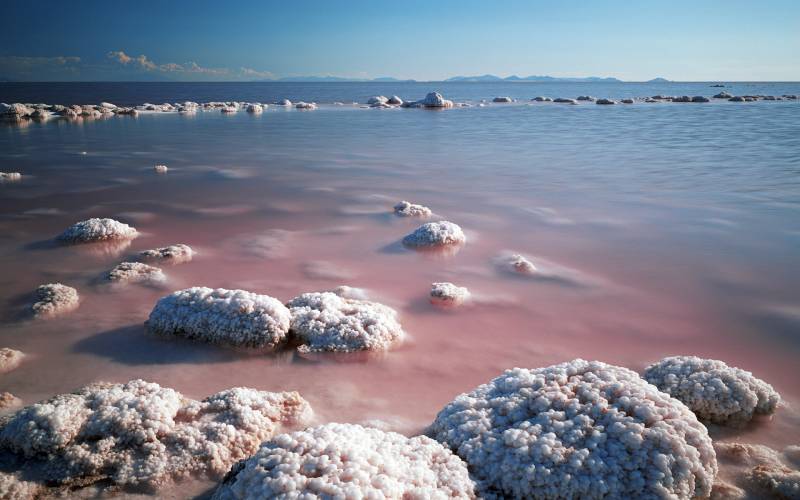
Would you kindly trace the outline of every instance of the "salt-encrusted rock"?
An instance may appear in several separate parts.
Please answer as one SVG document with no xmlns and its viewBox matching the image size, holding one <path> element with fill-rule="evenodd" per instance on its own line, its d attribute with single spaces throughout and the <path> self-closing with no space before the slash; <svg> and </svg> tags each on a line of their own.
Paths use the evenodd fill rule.
<svg viewBox="0 0 800 500">
<path fill-rule="evenodd" d="M 729 99 L 734 96 L 725 91 L 723 91 L 713 96 L 714 98 L 719 99 Z"/>
<path fill-rule="evenodd" d="M 491 498 L 674 498 L 689 499 L 709 496 L 717 471 L 717 464 L 711 440 L 706 429 L 685 405 L 654 387 L 626 368 L 578 359 L 570 362 L 534 370 L 515 368 L 469 393 L 460 395 L 440 412 L 429 430 L 429 435 L 447 445 L 467 462 L 481 494 Z"/>
<path fill-rule="evenodd" d="M 728 99 L 728 100 L 732 102 L 745 102 L 745 98 L 741 96 L 734 96 Z"/>
<path fill-rule="evenodd" d="M 314 103 L 309 103 L 303 102 L 301 101 L 295 105 L 296 109 L 313 110 L 317 109 L 317 105 Z"/>
<path fill-rule="evenodd" d="M 718 480 L 714 483 L 710 500 L 743 500 L 747 498 L 746 492 L 741 488 L 727 482 Z"/>
<path fill-rule="evenodd" d="M 286 99 L 282 99 L 276 103 L 276 105 L 290 107 L 292 106 L 292 102 L 290 100 Z"/>
<path fill-rule="evenodd" d="M 437 108 L 453 108 L 453 101 L 449 100 L 443 98 L 442 94 L 436 92 L 432 92 L 427 94 L 425 98 L 419 101 L 412 103 L 404 103 L 407 105 L 414 107 Z"/>
<path fill-rule="evenodd" d="M 457 225 L 448 221 L 438 221 L 424 224 L 414 231 L 403 238 L 402 243 L 407 246 L 416 248 L 437 247 L 451 245 L 458 245 L 466 243 L 466 238 L 461 228 Z"/>
<path fill-rule="evenodd" d="M 22 176 L 20 172 L 0 172 L 0 182 L 12 182 L 21 180 Z"/>
<path fill-rule="evenodd" d="M 4 347 L 5 348 L 0 348 L 0 373 L 7 373 L 17 368 L 24 358 L 24 354 L 20 351 Z"/>
<path fill-rule="evenodd" d="M 367 100 L 367 104 L 371 105 L 380 104 L 387 104 L 389 99 L 387 97 L 383 96 L 375 96 L 371 97 Z"/>
<path fill-rule="evenodd" d="M 506 96 L 498 96 L 493 99 L 494 104 L 495 103 L 509 103 L 513 102 L 513 98 Z"/>
<path fill-rule="evenodd" d="M 502 254 L 495 260 L 500 268 L 506 271 L 526 275 L 533 275 L 537 273 L 537 268 L 530 260 L 521 254 L 512 253 L 510 254 Z"/>
<path fill-rule="evenodd" d="M 225 106 L 221 108 L 220 107 L 221 113 L 234 113 L 238 112 L 238 107 L 236 106 Z"/>
<path fill-rule="evenodd" d="M 166 276 L 161 269 L 141 262 L 122 262 L 110 270 L 106 275 L 106 280 L 110 282 L 119 283 L 162 283 L 166 281 Z"/>
<path fill-rule="evenodd" d="M 696 103 L 706 103 L 711 101 L 706 97 L 702 96 L 694 96 L 693 98 L 692 96 L 691 102 Z"/>
<path fill-rule="evenodd" d="M 625 98 L 620 100 L 620 102 L 624 104 L 633 104 L 635 103 L 634 99 L 630 98 Z"/>
<path fill-rule="evenodd" d="M 124 384 L 97 383 L 25 408 L 0 421 L 0 449 L 12 453 L 28 466 L 39 464 L 45 483 L 64 486 L 83 486 L 100 480 L 121 486 L 137 485 L 155 488 L 176 479 L 193 475 L 222 476 L 236 461 L 246 458 L 257 450 L 260 443 L 274 435 L 284 427 L 305 423 L 311 415 L 310 405 L 295 392 L 269 393 L 246 388 L 234 388 L 213 395 L 201 401 L 190 400 L 174 390 L 141 380 L 134 380 Z"/>
<path fill-rule="evenodd" d="M 0 499 L 7 500 L 32 500 L 38 497 L 44 487 L 33 482 L 22 479 L 19 474 L 7 472 L 0 472 Z"/>
<path fill-rule="evenodd" d="M 426 218 L 432 215 L 431 209 L 425 206 L 417 204 L 413 204 L 404 200 L 394 206 L 394 214 L 405 217 L 415 217 Z"/>
<path fill-rule="evenodd" d="M 534 98 L 531 100 L 538 102 L 552 102 L 553 100 L 552 98 L 543 96 L 538 96 Z"/>
<path fill-rule="evenodd" d="M 782 465 L 758 465 L 747 473 L 746 479 L 760 490 L 769 494 L 771 498 L 786 499 L 800 499 L 800 471 L 794 470 Z"/>
<path fill-rule="evenodd" d="M 339 498 L 433 499 L 438 500 L 475 498 L 474 487 L 464 462 L 439 443 L 424 436 L 409 438 L 397 433 L 351 424 L 332 423 L 297 432 L 280 435 L 263 444 L 255 455 L 233 467 L 213 496 L 215 500 L 252 500 L 268 498 L 330 499 Z"/>
<path fill-rule="evenodd" d="M 102 108 L 107 109 L 113 110 L 117 109 L 117 106 L 111 103 L 105 102 L 101 102 L 100 105 Z"/>
<path fill-rule="evenodd" d="M 460 287 L 448 282 L 439 282 L 431 284 L 430 298 L 430 302 L 435 305 L 445 307 L 456 307 L 461 305 L 470 298 L 470 291 L 465 287 Z"/>
<path fill-rule="evenodd" d="M 8 104 L 2 103 L 0 106 L 0 115 L 11 118 L 23 118 L 28 116 L 32 114 L 35 110 L 32 108 L 20 103 L 16 103 Z"/>
<path fill-rule="evenodd" d="M 747 466 L 743 473 L 738 476 L 738 483 L 753 497 L 761 498 L 766 495 L 772 498 L 793 499 L 800 498 L 800 471 L 787 465 L 778 451 L 763 445 L 739 443 L 726 443 L 718 442 L 714 444 L 719 460 L 726 461 L 739 466 Z M 791 457 L 787 453 L 783 454 L 791 461 Z"/>
<path fill-rule="evenodd" d="M 395 95 L 394 95 L 388 99 L 386 103 L 397 106 L 399 105 L 403 105 L 404 101 L 399 97 Z"/>
<path fill-rule="evenodd" d="M 257 104 L 249 104 L 246 109 L 247 113 L 259 114 L 263 113 L 264 109 L 261 105 Z"/>
<path fill-rule="evenodd" d="M 23 401 L 9 392 L 2 392 L 0 395 L 0 411 L 7 411 L 16 408 L 20 407 Z M 2 489 L 0 489 L 0 499 L 3 498 Z"/>
<path fill-rule="evenodd" d="M 297 349 L 302 353 L 329 352 L 348 353 L 362 351 L 384 351 L 403 340 L 405 336 L 394 309 L 376 302 L 346 298 L 330 292 L 305 293 L 291 300 L 287 305 L 291 314 L 291 332 L 301 344 Z"/>
<path fill-rule="evenodd" d="M 39 121 L 48 119 L 51 116 L 49 111 L 42 109 L 37 109 L 29 116 L 32 118 Z"/>
<path fill-rule="evenodd" d="M 595 103 L 599 105 L 613 105 L 617 102 L 611 99 L 602 98 L 596 100 Z"/>
<path fill-rule="evenodd" d="M 576 99 L 579 101 L 594 101 L 598 100 L 594 97 L 590 96 L 583 95 L 585 96 L 578 96 Z"/>
<path fill-rule="evenodd" d="M 672 98 L 672 102 L 681 103 L 687 103 L 692 102 L 692 98 L 689 96 L 676 96 Z"/>
<path fill-rule="evenodd" d="M 557 98 L 552 101 L 555 103 L 573 104 L 578 104 L 578 101 L 574 99 L 568 98 Z"/>
<path fill-rule="evenodd" d="M 164 174 L 168 172 L 168 167 L 165 165 L 155 165 L 154 168 L 155 173 Z"/>
<path fill-rule="evenodd" d="M 720 424 L 741 425 L 749 421 L 755 413 L 762 414 L 773 413 L 780 401 L 780 396 L 769 384 L 755 377 L 749 372 L 728 365 L 721 361 L 688 356 L 677 356 L 666 358 L 655 364 L 648 366 L 644 373 L 644 378 L 665 392 L 685 403 L 700 419 Z"/>
<path fill-rule="evenodd" d="M 40 285 L 35 292 L 35 302 L 31 305 L 31 310 L 34 316 L 39 317 L 52 316 L 73 311 L 79 306 L 79 295 L 76 289 L 59 283 L 53 283 Z"/>
<path fill-rule="evenodd" d="M 59 241 L 73 244 L 112 240 L 128 240 L 136 238 L 138 234 L 137 230 L 133 227 L 115 220 L 108 218 L 92 218 L 75 224 L 66 229 L 62 234 L 57 237 Z"/>
<path fill-rule="evenodd" d="M 241 290 L 213 289 L 205 287 L 194 287 L 177 291 L 160 299 L 151 312 L 146 324 L 149 331 L 158 335 L 183 337 L 225 346 L 264 349 L 273 349 L 284 341 L 289 329 L 291 318 L 289 311 L 280 301 L 272 297 Z"/>
<path fill-rule="evenodd" d="M 139 260 L 149 262 L 164 262 L 172 264 L 176 264 L 188 262 L 192 260 L 194 253 L 193 249 L 189 246 L 184 244 L 177 244 L 143 251 L 138 254 Z"/>
<path fill-rule="evenodd" d="M 339 296 L 347 299 L 368 300 L 369 296 L 368 291 L 362 288 L 348 286 L 346 285 L 340 285 L 329 291 Z"/>
</svg>

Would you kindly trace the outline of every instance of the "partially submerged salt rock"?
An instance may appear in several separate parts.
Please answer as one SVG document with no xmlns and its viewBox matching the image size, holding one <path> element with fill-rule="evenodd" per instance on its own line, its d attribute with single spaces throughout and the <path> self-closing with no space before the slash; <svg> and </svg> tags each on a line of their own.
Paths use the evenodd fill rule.
<svg viewBox="0 0 800 500">
<path fill-rule="evenodd" d="M 626 104 L 633 104 L 635 103 L 634 99 L 630 98 L 624 98 L 620 100 L 621 103 Z"/>
<path fill-rule="evenodd" d="M 154 168 L 155 173 L 164 174 L 168 172 L 168 167 L 165 165 L 155 165 Z"/>
<path fill-rule="evenodd" d="M 175 244 L 175 245 L 142 251 L 138 255 L 139 260 L 147 262 L 165 262 L 171 264 L 176 264 L 188 262 L 192 260 L 194 253 L 193 249 L 189 246 L 184 244 Z"/>
<path fill-rule="evenodd" d="M 302 424 L 310 418 L 312 412 L 308 403 L 295 392 L 270 393 L 246 388 L 234 388 L 213 395 L 201 401 L 190 400 L 174 390 L 141 380 L 134 380 L 124 384 L 95 383 L 70 394 L 63 394 L 46 401 L 24 408 L 0 422 L 0 449 L 12 453 L 27 466 L 41 465 L 42 482 L 51 485 L 78 487 L 101 481 L 120 486 L 138 485 L 153 488 L 190 475 L 222 476 L 236 461 L 246 458 L 258 449 L 259 444 L 287 426 Z"/>
<path fill-rule="evenodd" d="M 7 373 L 17 368 L 21 363 L 25 356 L 21 351 L 16 350 L 5 347 L 0 349 L 0 373 Z"/>
<path fill-rule="evenodd" d="M 292 106 L 292 102 L 290 100 L 286 99 L 282 99 L 276 103 L 276 105 L 290 107 Z"/>
<path fill-rule="evenodd" d="M 717 472 L 717 464 L 711 440 L 706 429 L 685 405 L 657 389 L 626 368 L 580 359 L 540 369 L 514 368 L 467 394 L 460 395 L 439 412 L 428 434 L 446 445 L 467 462 L 481 494 L 502 498 L 708 498 Z"/>
<path fill-rule="evenodd" d="M 405 107 L 412 107 L 435 108 L 451 108 L 454 106 L 453 101 L 444 99 L 440 93 L 436 92 L 432 92 L 427 94 L 425 98 L 421 100 L 412 102 L 407 102 L 402 105 Z"/>
<path fill-rule="evenodd" d="M 417 204 L 413 204 L 404 200 L 394 206 L 394 214 L 405 217 L 417 217 L 426 218 L 432 215 L 431 209 L 425 206 Z"/>
<path fill-rule="evenodd" d="M 105 280 L 116 283 L 162 283 L 166 281 L 166 276 L 160 268 L 139 262 L 122 262 L 110 270 L 106 275 Z"/>
<path fill-rule="evenodd" d="M 258 104 L 249 104 L 246 109 L 247 113 L 259 114 L 263 113 L 264 109 L 262 105 Z"/>
<path fill-rule="evenodd" d="M 466 238 L 461 228 L 457 225 L 448 221 L 439 221 L 424 224 L 410 234 L 403 238 L 402 243 L 408 247 L 423 248 L 437 247 L 451 245 L 460 245 L 466 243 Z"/>
<path fill-rule="evenodd" d="M 510 97 L 506 96 L 498 96 L 493 99 L 494 104 L 495 103 L 512 103 L 513 101 L 514 100 Z"/>
<path fill-rule="evenodd" d="M 557 98 L 552 101 L 556 103 L 571 104 L 575 105 L 579 103 L 576 99 L 566 98 Z"/>
<path fill-rule="evenodd" d="M 696 103 L 707 103 L 711 101 L 706 97 L 702 96 L 701 96 L 696 96 L 692 97 L 691 102 Z"/>
<path fill-rule="evenodd" d="M 387 103 L 391 105 L 403 105 L 404 101 L 399 97 L 395 95 L 394 95 L 388 99 Z"/>
<path fill-rule="evenodd" d="M 329 291 L 330 292 L 347 299 L 368 300 L 369 296 L 368 291 L 362 288 L 354 287 L 345 285 L 341 285 Z"/>
<path fill-rule="evenodd" d="M 9 392 L 2 392 L 0 395 L 0 412 L 6 412 L 13 409 L 20 407 L 23 401 Z M 0 498 L 7 498 L 3 493 L 2 485 L 0 485 Z"/>
<path fill-rule="evenodd" d="M 291 332 L 301 344 L 297 349 L 302 353 L 327 352 L 348 353 L 362 351 L 383 351 L 402 341 L 405 336 L 394 309 L 379 303 L 365 300 L 350 299 L 330 292 L 303 293 L 286 304 L 291 314 Z"/>
<path fill-rule="evenodd" d="M 643 375 L 646 380 L 686 404 L 700 419 L 720 424 L 733 425 L 741 425 L 747 422 L 756 414 L 768 414 L 774 412 L 780 400 L 780 395 L 767 383 L 755 377 L 749 372 L 728 365 L 721 361 L 688 356 L 677 356 L 666 358 L 657 363 L 648 366 Z"/>
<path fill-rule="evenodd" d="M 314 110 L 317 109 L 317 105 L 314 103 L 309 103 L 303 102 L 301 101 L 295 105 L 296 109 L 310 110 Z"/>
<path fill-rule="evenodd" d="M 583 96 L 579 96 L 575 99 L 578 101 L 595 101 L 597 100 L 595 97 L 586 95 L 581 95 Z"/>
<path fill-rule="evenodd" d="M 133 227 L 110 218 L 93 218 L 73 224 L 57 237 L 59 241 L 72 244 L 111 240 L 128 240 L 136 238 L 138 234 L 137 230 Z"/>
<path fill-rule="evenodd" d="M 35 292 L 35 298 L 36 302 L 32 304 L 31 309 L 34 316 L 39 317 L 52 316 L 73 311 L 79 306 L 79 295 L 76 289 L 59 283 L 53 283 L 40 285 Z"/>
<path fill-rule="evenodd" d="M 20 172 L 0 172 L 0 182 L 12 182 L 21 180 L 22 176 Z"/>
<path fill-rule="evenodd" d="M 531 100 L 538 102 L 552 102 L 553 100 L 552 98 L 543 96 L 538 96 L 534 98 Z"/>
<path fill-rule="evenodd" d="M 792 499 L 800 498 L 800 471 L 792 467 L 783 460 L 785 456 L 790 462 L 792 458 L 787 450 L 783 455 L 777 451 L 764 445 L 740 443 L 735 442 L 729 443 L 717 442 L 714 446 L 719 460 L 730 463 L 736 466 L 745 466 L 744 470 L 738 469 L 736 478 L 737 485 L 743 487 L 746 494 L 740 498 L 761 498 L 767 496 L 771 498 Z"/>
<path fill-rule="evenodd" d="M 601 105 L 612 105 L 616 104 L 616 101 L 609 99 L 603 98 L 595 100 L 596 104 Z"/>
<path fill-rule="evenodd" d="M 538 271 L 535 265 L 523 255 L 515 253 L 511 253 L 509 254 L 502 254 L 495 260 L 501 269 L 511 272 L 524 275 L 533 275 Z"/>
<path fill-rule="evenodd" d="M 291 318 L 289 311 L 280 301 L 272 297 L 241 290 L 213 289 L 205 287 L 194 287 L 175 292 L 160 299 L 153 309 L 146 323 L 148 331 L 158 335 L 183 337 L 225 346 L 264 349 L 273 349 L 284 341 L 289 329 Z"/>
<path fill-rule="evenodd" d="M 371 97 L 367 100 L 367 104 L 371 105 L 380 104 L 387 104 L 389 99 L 387 97 L 383 96 L 375 96 Z"/>
<path fill-rule="evenodd" d="M 32 500 L 38 497 L 43 488 L 41 485 L 22 479 L 19 474 L 6 472 L 0 472 L 0 497 L 4 500 Z"/>
<path fill-rule="evenodd" d="M 431 285 L 430 298 L 430 302 L 435 305 L 443 307 L 456 307 L 461 305 L 470 298 L 470 291 L 465 287 L 460 287 L 448 282 L 436 282 Z"/>
</svg>

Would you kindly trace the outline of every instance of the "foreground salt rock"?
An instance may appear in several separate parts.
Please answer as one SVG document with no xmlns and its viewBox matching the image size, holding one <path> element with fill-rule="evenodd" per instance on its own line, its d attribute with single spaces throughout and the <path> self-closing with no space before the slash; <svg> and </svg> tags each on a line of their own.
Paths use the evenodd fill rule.
<svg viewBox="0 0 800 500">
<path fill-rule="evenodd" d="M 20 181 L 22 177 L 21 173 L 17 172 L 0 172 L 0 182 L 13 182 Z"/>
<path fill-rule="evenodd" d="M 450 108 L 454 107 L 453 101 L 445 99 L 439 92 L 432 92 L 427 94 L 423 100 L 406 102 L 402 104 L 403 107 L 420 108 Z"/>
<path fill-rule="evenodd" d="M 396 310 L 382 304 L 366 300 L 352 299 L 330 292 L 303 293 L 286 304 L 291 314 L 291 331 L 300 344 L 298 348 L 299 353 L 316 353 L 327 352 L 350 353 L 362 351 L 384 351 L 403 341 L 405 334 L 397 318 Z"/>
<path fill-rule="evenodd" d="M 394 214 L 404 217 L 415 217 L 426 218 L 432 215 L 431 209 L 425 206 L 408 202 L 409 201 L 402 200 L 394 206 Z"/>
<path fill-rule="evenodd" d="M 402 243 L 408 247 L 419 248 L 423 248 L 438 247 L 452 245 L 460 245 L 466 243 L 466 238 L 462 230 L 457 224 L 447 221 L 439 221 L 424 224 L 414 231 L 403 238 Z"/>
<path fill-rule="evenodd" d="M 190 262 L 194 255 L 194 251 L 190 246 L 183 244 L 176 244 L 165 247 L 161 247 L 140 252 L 138 255 L 139 260 L 147 262 L 165 262 L 171 264 L 177 264 Z"/>
<path fill-rule="evenodd" d="M 20 365 L 24 358 L 24 354 L 20 351 L 5 347 L 0 349 L 0 373 L 6 373 L 15 369 Z"/>
<path fill-rule="evenodd" d="M 326 498 L 449 499 L 453 498 L 466 499 L 475 498 L 473 482 L 463 461 L 437 442 L 424 436 L 409 438 L 397 433 L 351 424 L 333 423 L 278 436 L 263 445 L 253 457 L 234 466 L 212 498 L 219 500 L 277 498 Z"/>
<path fill-rule="evenodd" d="M 39 471 L 41 484 L 59 487 L 81 487 L 100 481 L 122 487 L 136 486 L 155 489 L 177 479 L 197 475 L 219 478 L 236 462 L 253 454 L 262 442 L 288 427 L 305 424 L 313 414 L 310 405 L 296 392 L 270 393 L 247 388 L 233 388 L 213 395 L 201 401 L 191 400 L 174 390 L 141 380 L 134 380 L 124 384 L 95 383 L 70 394 L 59 395 L 49 400 L 26 407 L 0 421 L 0 449 L 15 455 L 19 462 Z"/>
<path fill-rule="evenodd" d="M 734 478 L 735 485 L 726 483 L 715 484 L 712 498 L 764 498 L 795 499 L 800 498 L 800 471 L 792 461 L 792 447 L 787 447 L 783 453 L 763 445 L 732 442 L 718 442 L 714 445 L 719 462 L 727 463 L 736 468 Z M 730 493 L 735 492 L 736 496 Z"/>
<path fill-rule="evenodd" d="M 139 262 L 122 262 L 110 270 L 105 277 L 107 281 L 115 283 L 140 283 L 145 284 L 149 283 L 154 284 L 166 282 L 166 276 L 160 268 Z"/>
<path fill-rule="evenodd" d="M 780 401 L 780 396 L 771 385 L 755 377 L 751 373 L 738 368 L 732 367 L 721 361 L 688 356 L 676 356 L 666 358 L 647 367 L 643 375 L 646 380 L 687 405 L 700 419 L 723 425 L 741 426 L 751 420 L 754 414 L 772 414 Z"/>
<path fill-rule="evenodd" d="M 136 238 L 139 234 L 135 228 L 121 222 L 108 218 L 93 218 L 76 223 L 71 226 L 58 236 L 57 240 L 62 242 L 71 244 L 113 240 L 128 240 Z"/>
<path fill-rule="evenodd" d="M 70 312 L 74 310 L 79 306 L 80 298 L 76 289 L 59 283 L 48 284 L 40 285 L 35 292 L 35 301 L 31 307 L 31 311 L 35 317 L 47 317 Z"/>
<path fill-rule="evenodd" d="M 272 297 L 241 290 L 213 289 L 205 287 L 194 287 L 177 291 L 160 299 L 151 312 L 146 324 L 148 331 L 155 334 L 165 336 L 178 336 L 224 346 L 263 349 L 272 349 L 284 342 L 288 333 L 291 319 L 290 311 L 278 300 Z"/>
<path fill-rule="evenodd" d="M 545 368 L 533 369 L 514 368 L 467 394 L 462 394 L 439 412 L 428 434 L 447 445 L 467 463 L 482 495 L 494 498 L 703 498 L 709 496 L 717 471 L 715 453 L 707 430 L 687 407 L 642 379 L 634 371 L 600 362 L 579 359 Z"/>
<path fill-rule="evenodd" d="M 457 307 L 468 301 L 471 295 L 469 291 L 466 287 L 460 287 L 449 282 L 436 282 L 431 285 L 430 298 L 430 302 L 435 305 L 442 307 Z"/>
</svg>

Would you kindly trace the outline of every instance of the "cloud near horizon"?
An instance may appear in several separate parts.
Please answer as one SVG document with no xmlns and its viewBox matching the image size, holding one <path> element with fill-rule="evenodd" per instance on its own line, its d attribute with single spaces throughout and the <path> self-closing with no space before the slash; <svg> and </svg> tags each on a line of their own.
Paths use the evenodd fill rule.
<svg viewBox="0 0 800 500">
<path fill-rule="evenodd" d="M 150 72 L 204 75 L 211 77 L 229 78 L 236 79 L 274 79 L 274 75 L 270 72 L 266 71 L 260 71 L 250 68 L 242 67 L 237 70 L 226 68 L 214 68 L 204 67 L 192 61 L 183 64 L 175 63 L 168 63 L 158 64 L 151 60 L 145 55 L 133 56 L 129 55 L 123 51 L 110 51 L 107 55 L 108 58 L 124 66 L 129 66 Z"/>
</svg>

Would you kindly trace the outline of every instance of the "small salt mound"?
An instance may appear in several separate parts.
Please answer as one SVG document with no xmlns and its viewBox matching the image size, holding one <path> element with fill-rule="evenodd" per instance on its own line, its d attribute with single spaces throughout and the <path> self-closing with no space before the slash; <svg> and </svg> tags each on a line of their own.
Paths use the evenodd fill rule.
<svg viewBox="0 0 800 500">
<path fill-rule="evenodd" d="M 290 100 L 286 99 L 282 99 L 282 100 L 276 103 L 276 105 L 283 106 L 291 107 L 292 106 L 292 102 Z"/>
<path fill-rule="evenodd" d="M 433 247 L 449 245 L 458 245 L 466 243 L 466 238 L 461 228 L 457 225 L 448 221 L 440 221 L 427 223 L 421 226 L 412 233 L 404 237 L 402 241 L 403 244 L 410 247 Z"/>
<path fill-rule="evenodd" d="M 92 218 L 72 225 L 57 237 L 58 240 L 67 243 L 82 243 L 111 240 L 127 240 L 136 238 L 138 234 L 137 230 L 133 227 L 109 218 Z"/>
<path fill-rule="evenodd" d="M 367 104 L 371 105 L 380 104 L 387 104 L 389 99 L 387 97 L 383 96 L 375 96 L 371 97 L 367 100 Z"/>
<path fill-rule="evenodd" d="M 22 176 L 20 172 L 0 172 L 0 182 L 12 182 L 21 180 Z"/>
<path fill-rule="evenodd" d="M 499 97 L 495 97 L 493 100 L 494 103 L 509 103 L 513 102 L 513 99 L 507 96 L 503 96 Z"/>
<path fill-rule="evenodd" d="M 460 287 L 448 282 L 433 283 L 430 293 L 430 302 L 435 305 L 445 307 L 456 307 L 461 305 L 470 298 L 470 293 L 466 287 Z"/>
<path fill-rule="evenodd" d="M 43 483 L 65 486 L 83 486 L 100 481 L 109 481 L 117 486 L 138 485 L 153 488 L 190 475 L 222 476 L 236 461 L 249 457 L 265 439 L 269 439 L 284 427 L 305 423 L 312 415 L 310 405 L 295 392 L 269 393 L 246 388 L 232 388 L 199 401 L 189 399 L 174 390 L 141 380 L 134 380 L 124 384 L 97 383 L 25 408 L 0 423 L 0 449 L 12 453 L 27 465 L 42 465 Z"/>
<path fill-rule="evenodd" d="M 279 300 L 266 295 L 260 295 L 242 290 L 213 289 L 204 287 L 194 287 L 175 292 L 160 299 L 152 311 L 146 324 L 149 331 L 159 335 L 185 337 L 215 344 L 237 347 L 260 348 L 274 348 L 284 341 L 289 329 L 291 318 L 289 311 Z"/>
<path fill-rule="evenodd" d="M 616 104 L 616 101 L 609 99 L 604 98 L 600 98 L 595 101 L 596 104 L 601 105 L 612 105 Z"/>
<path fill-rule="evenodd" d="M 20 351 L 8 348 L 0 348 L 0 373 L 7 373 L 17 368 L 25 357 L 23 353 Z"/>
<path fill-rule="evenodd" d="M 425 206 L 411 203 L 404 200 L 394 206 L 394 214 L 404 217 L 415 217 L 426 218 L 432 215 L 431 209 Z"/>
<path fill-rule="evenodd" d="M 646 382 L 631 370 L 595 361 L 578 360 L 538 369 L 514 368 L 467 394 L 462 394 L 440 411 L 428 434 L 447 445 L 467 462 L 481 493 L 502 498 L 681 498 L 709 497 L 717 470 L 715 454 L 707 430 L 686 406 Z"/>
<path fill-rule="evenodd" d="M 155 173 L 164 174 L 168 172 L 168 167 L 165 165 L 155 165 L 154 168 Z"/>
<path fill-rule="evenodd" d="M 217 500 L 277 498 L 340 498 L 434 499 L 440 500 L 476 498 L 466 465 L 460 459 L 438 443 L 424 436 L 409 438 L 399 434 L 352 424 L 333 423 L 288 434 L 280 435 L 265 443 L 254 456 L 233 468 L 212 497 Z"/>
<path fill-rule="evenodd" d="M 418 101 L 406 102 L 402 104 L 403 107 L 422 108 L 452 108 L 454 105 L 453 101 L 444 99 L 441 93 L 436 92 L 432 92 L 427 94 L 425 98 Z"/>
<path fill-rule="evenodd" d="M 387 103 L 391 105 L 402 105 L 404 102 L 401 98 L 395 95 L 394 95 L 388 99 Z"/>
<path fill-rule="evenodd" d="M 166 281 L 166 277 L 162 270 L 159 268 L 139 262 L 123 262 L 116 266 L 106 274 L 106 279 L 111 282 L 120 283 L 162 283 Z"/>
<path fill-rule="evenodd" d="M 501 255 L 497 260 L 498 264 L 507 271 L 525 275 L 531 275 L 537 272 L 536 266 L 522 254 L 515 254 Z"/>
<path fill-rule="evenodd" d="M 644 378 L 661 390 L 684 402 L 700 419 L 716 423 L 737 426 L 749 422 L 755 413 L 769 414 L 774 412 L 780 400 L 780 395 L 767 383 L 755 377 L 749 372 L 728 365 L 721 361 L 688 356 L 675 356 L 666 358 L 648 367 L 644 373 Z"/>
<path fill-rule="evenodd" d="M 405 336 L 394 309 L 379 303 L 363 300 L 350 299 L 329 292 L 305 293 L 291 300 L 287 305 L 291 314 L 291 330 L 301 344 L 298 348 L 301 353 L 330 352 L 383 351 L 402 341 Z"/>
<path fill-rule="evenodd" d="M 51 316 L 69 312 L 75 310 L 79 305 L 79 296 L 77 290 L 71 287 L 58 283 L 40 285 L 35 292 L 36 297 L 36 301 L 31 307 L 33 314 L 38 317 Z"/>
<path fill-rule="evenodd" d="M 138 254 L 138 258 L 143 261 L 158 261 L 175 264 L 190 262 L 193 258 L 194 252 L 192 248 L 184 244 L 178 244 L 143 251 Z"/>
<path fill-rule="evenodd" d="M 309 103 L 303 102 L 301 101 L 295 105 L 296 109 L 313 110 L 317 109 L 317 105 L 314 103 Z"/>
<path fill-rule="evenodd" d="M 263 113 L 264 109 L 262 105 L 256 104 L 249 104 L 246 109 L 247 113 L 259 114 Z"/>
</svg>

